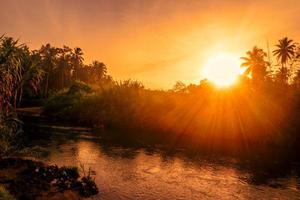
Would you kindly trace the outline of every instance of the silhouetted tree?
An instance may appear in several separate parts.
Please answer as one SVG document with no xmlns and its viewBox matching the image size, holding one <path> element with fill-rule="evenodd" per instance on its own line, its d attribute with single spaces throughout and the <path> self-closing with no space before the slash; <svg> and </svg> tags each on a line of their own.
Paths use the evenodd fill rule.
<svg viewBox="0 0 300 200">
<path fill-rule="evenodd" d="M 60 84 L 59 89 L 62 89 L 67 86 L 70 85 L 71 76 L 72 64 L 71 57 L 72 59 L 72 49 L 66 46 L 63 46 L 63 48 L 60 48 L 59 51 L 58 63 L 58 67 L 57 67 L 60 78 Z"/>
<path fill-rule="evenodd" d="M 293 83 L 295 87 L 296 85 L 296 88 L 300 88 L 300 70 L 297 70 L 297 71 L 294 78 Z"/>
<path fill-rule="evenodd" d="M 107 69 L 104 63 L 97 61 L 93 61 L 92 64 L 89 65 L 89 69 L 90 73 L 89 72 L 89 77 L 91 80 L 91 82 L 101 84 L 102 81 L 106 78 L 107 74 Z"/>
<path fill-rule="evenodd" d="M 276 77 L 277 77 L 280 82 L 281 83 L 285 84 L 288 82 L 289 74 L 289 70 L 287 67 L 287 63 L 292 59 L 295 54 L 294 50 L 296 46 L 292 40 L 286 37 L 283 37 L 285 38 L 279 40 L 279 44 L 275 45 L 278 48 L 273 51 L 273 55 L 277 57 L 277 61 L 280 62 L 281 66 Z"/>
<path fill-rule="evenodd" d="M 48 97 L 49 89 L 49 85 L 50 77 L 52 77 L 54 71 L 57 66 L 57 56 L 59 51 L 58 48 L 53 47 L 52 48 L 50 44 L 46 44 L 45 46 L 43 45 L 39 51 L 41 58 L 41 63 L 46 74 L 46 76 L 44 86 L 44 96 L 47 97 Z"/>
<path fill-rule="evenodd" d="M 73 76 L 75 77 L 73 77 L 76 81 L 78 78 L 78 72 L 81 67 L 82 67 L 84 58 L 83 57 L 83 53 L 81 49 L 82 48 L 76 47 L 74 50 L 73 55 L 72 53 L 72 57 L 71 61 L 72 59 L 73 71 Z"/>
<path fill-rule="evenodd" d="M 183 93 L 187 92 L 187 87 L 183 82 L 179 81 L 177 81 L 174 86 L 173 85 L 172 91 L 176 92 Z"/>
<path fill-rule="evenodd" d="M 269 66 L 269 61 L 268 63 L 265 59 L 267 56 L 266 52 L 263 51 L 263 49 L 261 49 L 255 46 L 252 50 L 247 52 L 247 57 L 242 57 L 240 58 L 244 61 L 241 66 L 246 68 L 244 75 L 249 76 L 247 77 L 252 77 L 253 82 L 256 84 L 261 82 L 264 81 L 267 75 L 267 66 Z"/>
</svg>

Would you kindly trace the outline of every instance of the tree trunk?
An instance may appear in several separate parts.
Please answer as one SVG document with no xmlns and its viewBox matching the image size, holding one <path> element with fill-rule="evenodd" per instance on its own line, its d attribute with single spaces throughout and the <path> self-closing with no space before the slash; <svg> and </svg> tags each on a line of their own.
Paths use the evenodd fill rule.
<svg viewBox="0 0 300 200">
<path fill-rule="evenodd" d="M 49 73 L 48 71 L 46 78 L 45 91 L 45 96 L 47 99 L 48 95 L 48 91 L 49 77 Z"/>
</svg>

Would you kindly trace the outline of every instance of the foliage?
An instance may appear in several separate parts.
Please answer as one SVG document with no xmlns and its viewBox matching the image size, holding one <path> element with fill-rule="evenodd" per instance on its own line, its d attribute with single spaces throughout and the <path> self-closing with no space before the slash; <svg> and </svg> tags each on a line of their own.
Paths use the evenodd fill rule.
<svg viewBox="0 0 300 200">
<path fill-rule="evenodd" d="M 83 82 L 77 81 L 75 81 L 70 87 L 67 93 L 70 95 L 74 95 L 84 93 L 90 93 L 92 92 L 92 88 L 88 85 Z"/>
<path fill-rule="evenodd" d="M 81 196 L 88 197 L 97 194 L 99 192 L 97 186 L 96 186 L 94 178 L 92 176 L 92 171 L 90 167 L 87 173 L 84 166 L 85 165 L 80 165 L 83 176 L 81 179 L 81 185 L 79 190 L 79 194 L 80 192 Z"/>
<path fill-rule="evenodd" d="M 15 195 L 16 199 L 35 199 L 38 197 L 44 197 L 50 194 L 59 193 L 63 192 L 67 190 L 72 191 L 76 191 L 84 197 L 89 197 L 98 193 L 98 189 L 91 177 L 81 176 L 81 178 L 77 167 L 59 167 L 55 165 L 48 166 L 40 162 L 36 162 L 31 160 L 27 160 L 14 158 L 7 158 L 0 160 L 0 168 L 1 170 L 5 169 L 9 167 L 13 170 L 4 177 L 8 180 L 8 186 L 7 188 L 11 194 Z M 90 180 L 89 184 L 85 184 L 87 178 Z M 81 191 L 90 191 L 83 194 Z"/>
<path fill-rule="evenodd" d="M 255 143 L 279 145 L 292 145 L 299 138 L 297 120 L 300 116 L 299 104 L 300 100 L 300 92 L 295 90 L 293 85 L 281 88 L 272 82 L 266 80 L 259 88 L 248 83 L 247 80 L 241 79 L 239 84 L 231 88 L 220 90 L 212 86 L 209 82 L 203 81 L 199 84 L 187 85 L 184 90 L 166 91 L 158 91 L 145 89 L 137 83 L 130 81 L 116 83 L 114 87 L 103 90 L 95 90 L 91 93 L 72 97 L 68 92 L 62 93 L 46 105 L 47 114 L 53 118 L 67 120 L 74 123 L 96 127 L 118 128 L 145 130 L 153 132 L 152 137 L 157 137 L 153 134 L 167 133 L 168 141 L 191 144 L 204 142 L 207 146 L 210 142 L 214 142 L 216 146 L 223 146 L 222 141 L 234 140 L 234 144 L 243 144 L 246 140 L 248 144 Z M 146 134 L 134 135 L 138 138 L 146 137 Z M 62 101 L 69 104 L 59 108 Z M 126 137 L 132 136 L 130 131 L 126 131 Z M 290 105 L 288 107 L 282 105 Z"/>
<path fill-rule="evenodd" d="M 15 114 L 14 115 L 13 113 L 6 116 L 0 115 L 0 157 L 4 155 L 6 155 L 12 152 L 17 149 L 20 143 L 21 138 L 22 134 L 22 122 L 17 118 Z"/>
<path fill-rule="evenodd" d="M 247 67 L 244 73 L 246 76 L 250 76 L 255 84 L 259 84 L 262 81 L 267 77 L 267 68 L 269 65 L 269 64 L 265 59 L 267 56 L 267 54 L 261 49 L 255 46 L 256 47 L 253 47 L 252 51 L 248 51 L 247 54 L 248 57 L 244 57 L 240 58 L 245 62 L 240 66 L 245 67 Z"/>
<path fill-rule="evenodd" d="M 23 44 L 20 44 L 11 37 L 1 37 L 0 40 L 0 108 L 2 113 L 6 114 L 12 110 L 12 108 L 16 108 L 18 103 L 21 101 L 23 95 L 23 91 L 25 87 L 29 88 L 36 93 L 39 87 L 42 77 L 43 72 L 38 64 L 37 58 L 35 54 L 31 54 L 27 46 Z"/>
<path fill-rule="evenodd" d="M 0 199 L 3 200 L 15 200 L 15 199 L 4 187 L 0 185 Z"/>
<path fill-rule="evenodd" d="M 273 51 L 274 55 L 275 57 L 276 55 L 278 62 L 279 60 L 281 64 L 284 65 L 290 60 L 292 60 L 292 59 L 295 54 L 294 50 L 296 46 L 295 47 L 294 41 L 286 37 L 284 38 L 279 40 L 279 44 L 276 45 L 277 49 Z"/>
<path fill-rule="evenodd" d="M 39 50 L 35 51 L 39 55 L 41 64 L 43 69 L 46 73 L 46 76 L 42 83 L 42 91 L 44 98 L 49 96 L 50 91 L 58 91 L 68 87 L 73 84 L 74 81 L 82 81 L 86 83 L 93 84 L 100 86 L 110 83 L 112 79 L 107 73 L 107 69 L 105 65 L 101 62 L 97 61 L 93 61 L 92 64 L 86 65 L 83 63 L 84 59 L 83 57 L 84 53 L 82 51 L 79 47 L 72 49 L 64 45 L 63 48 L 54 47 L 48 44 L 42 46 Z"/>
</svg>

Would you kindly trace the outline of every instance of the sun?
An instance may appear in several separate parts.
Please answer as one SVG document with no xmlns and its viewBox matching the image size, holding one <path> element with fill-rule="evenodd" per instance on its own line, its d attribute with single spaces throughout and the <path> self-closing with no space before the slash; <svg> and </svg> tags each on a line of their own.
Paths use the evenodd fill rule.
<svg viewBox="0 0 300 200">
<path fill-rule="evenodd" d="M 218 86 L 222 87 L 226 87 L 231 85 L 234 84 L 238 77 L 242 72 L 242 70 L 240 66 L 239 57 L 229 53 L 222 53 L 215 55 L 208 59 L 207 63 L 204 66 L 202 73 L 204 77 Z"/>
</svg>

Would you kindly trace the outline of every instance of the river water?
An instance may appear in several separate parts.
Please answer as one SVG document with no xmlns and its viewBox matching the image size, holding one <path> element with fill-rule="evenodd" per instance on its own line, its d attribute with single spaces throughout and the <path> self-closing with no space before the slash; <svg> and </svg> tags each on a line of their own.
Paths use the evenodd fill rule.
<svg viewBox="0 0 300 200">
<path fill-rule="evenodd" d="M 268 175 L 268 169 L 263 169 L 257 168 L 253 169 L 246 167 L 233 158 L 220 156 L 216 157 L 207 156 L 193 155 L 186 153 L 184 149 L 175 149 L 165 148 L 161 145 L 151 146 L 137 144 L 124 145 L 120 140 L 112 138 L 108 139 L 104 136 L 110 133 L 100 134 L 80 134 L 58 133 L 51 132 L 51 134 L 43 133 L 43 137 L 35 138 L 33 144 L 45 147 L 50 151 L 50 155 L 41 159 L 50 164 L 65 165 L 69 166 L 74 165 L 83 167 L 86 172 L 90 168 L 101 193 L 92 199 L 112 200 L 123 199 L 157 200 L 186 199 L 296 199 L 300 199 L 300 182 L 299 173 L 294 171 L 298 164 L 294 164 L 290 167 L 277 174 Z"/>
</svg>

